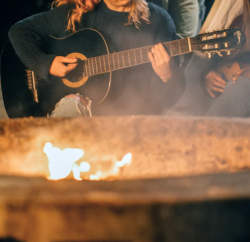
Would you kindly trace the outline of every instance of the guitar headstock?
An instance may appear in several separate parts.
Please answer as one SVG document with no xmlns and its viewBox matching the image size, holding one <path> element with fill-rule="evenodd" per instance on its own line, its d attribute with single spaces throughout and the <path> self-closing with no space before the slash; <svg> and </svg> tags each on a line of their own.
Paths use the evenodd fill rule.
<svg viewBox="0 0 250 242">
<path fill-rule="evenodd" d="M 222 52 L 226 52 L 227 55 L 230 55 L 232 50 L 234 50 L 242 48 L 246 40 L 246 38 L 244 34 L 240 29 L 236 28 L 226 28 L 222 30 L 215 30 L 212 32 L 207 32 L 190 39 L 192 51 L 197 51 L 202 52 L 208 55 L 209 59 L 210 57 L 211 59 L 212 53 L 216 53 L 220 56 L 222 56 Z"/>
</svg>

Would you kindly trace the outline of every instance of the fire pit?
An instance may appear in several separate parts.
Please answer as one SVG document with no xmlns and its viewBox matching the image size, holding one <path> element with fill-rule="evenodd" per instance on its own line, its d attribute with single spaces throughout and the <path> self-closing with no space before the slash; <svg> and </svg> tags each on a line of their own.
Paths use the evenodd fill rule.
<svg viewBox="0 0 250 242">
<path fill-rule="evenodd" d="M 115 158 L 119 162 L 128 153 L 132 153 L 132 163 L 121 171 L 116 179 L 142 179 L 192 175 L 222 172 L 235 172 L 250 168 L 250 139 L 250 123 L 244 120 L 210 119 L 190 118 L 144 117 L 98 117 L 94 118 L 30 119 L 0 120 L 0 174 L 34 177 L 49 177 L 48 158 L 44 151 L 45 146 L 49 141 L 52 146 L 62 150 L 69 148 L 82 150 L 85 154 L 79 158 L 79 162 L 86 161 L 92 164 L 96 164 L 104 160 Z"/>
<path fill-rule="evenodd" d="M 52 242 L 53 241 L 75 242 L 173 241 L 179 242 L 200 241 L 245 241 L 250 235 L 248 227 L 249 221 L 250 173 L 240 171 L 249 170 L 250 164 L 250 123 L 246 120 L 151 117 L 137 117 L 115 117 L 0 120 L 0 238 L 12 237 L 20 241 Z M 82 181 L 73 180 L 73 167 L 68 176 L 57 181 L 47 180 L 51 175 L 49 167 L 49 151 L 54 148 L 60 153 L 66 154 L 68 150 L 75 150 L 80 158 L 74 157 L 72 165 L 76 164 L 79 168 L 84 162 L 104 173 L 104 167 L 121 162 L 126 154 L 132 155 L 131 165 L 125 165 L 111 176 L 97 177 L 106 181 L 90 181 L 90 176 L 81 171 L 79 177 Z"/>
</svg>

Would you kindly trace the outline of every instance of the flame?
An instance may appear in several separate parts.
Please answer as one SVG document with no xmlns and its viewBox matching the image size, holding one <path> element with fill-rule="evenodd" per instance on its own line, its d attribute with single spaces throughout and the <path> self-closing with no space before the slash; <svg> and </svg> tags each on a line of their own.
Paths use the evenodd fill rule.
<svg viewBox="0 0 250 242">
<path fill-rule="evenodd" d="M 80 165 L 80 171 L 83 172 L 88 172 L 90 170 L 91 166 L 90 167 L 89 163 L 85 162 L 82 162 Z"/>
<path fill-rule="evenodd" d="M 91 166 L 88 162 L 84 161 L 79 165 L 75 163 L 84 155 L 84 151 L 80 149 L 73 148 L 73 149 L 69 148 L 62 150 L 54 146 L 49 142 L 45 144 L 43 151 L 47 156 L 49 161 L 49 165 L 48 165 L 50 173 L 50 177 L 47 179 L 56 180 L 65 178 L 72 172 L 75 180 L 82 180 L 81 173 L 91 172 Z M 102 180 L 117 176 L 119 173 L 121 168 L 131 164 L 132 158 L 132 154 L 128 153 L 123 157 L 121 161 L 116 160 L 115 156 L 108 156 L 111 164 L 111 168 L 106 171 L 102 171 L 101 164 L 107 160 L 107 157 L 98 163 L 97 164 L 97 171 L 93 174 L 89 174 L 89 180 Z"/>
<path fill-rule="evenodd" d="M 117 167 L 124 167 L 126 165 L 130 165 L 132 160 L 132 154 L 130 153 L 126 154 L 122 159 L 122 161 L 117 161 L 116 164 Z"/>
<path fill-rule="evenodd" d="M 105 172 L 97 171 L 96 174 L 92 175 L 90 175 L 90 180 L 102 180 L 107 179 L 111 177 L 117 176 L 118 175 L 120 170 L 119 168 L 121 168 L 127 165 L 130 165 L 132 160 L 132 155 L 130 152 L 123 157 L 121 161 L 118 161 L 114 163 L 110 170 Z"/>
<path fill-rule="evenodd" d="M 101 171 L 97 171 L 95 175 L 90 175 L 90 180 L 100 180 L 100 179 L 102 176 L 102 172 Z"/>
<path fill-rule="evenodd" d="M 73 167 L 73 164 L 83 156 L 84 152 L 83 150 L 79 149 L 71 149 L 69 148 L 62 150 L 56 147 L 53 147 L 51 143 L 46 143 L 43 150 L 46 155 L 47 155 L 49 162 L 49 167 L 50 175 L 49 179 L 56 180 L 66 178 L 70 173 Z M 78 179 L 78 177 L 75 178 Z"/>
<path fill-rule="evenodd" d="M 80 176 L 80 167 L 76 164 L 74 163 L 72 166 L 72 170 L 74 178 L 77 180 L 82 180 Z"/>
</svg>

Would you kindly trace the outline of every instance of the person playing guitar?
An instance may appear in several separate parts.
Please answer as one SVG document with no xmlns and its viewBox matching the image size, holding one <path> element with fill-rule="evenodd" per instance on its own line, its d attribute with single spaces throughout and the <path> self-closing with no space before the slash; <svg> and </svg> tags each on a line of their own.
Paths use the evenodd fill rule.
<svg viewBox="0 0 250 242">
<path fill-rule="evenodd" d="M 172 20 L 166 11 L 151 3 L 147 4 L 145 0 L 54 0 L 52 10 L 34 15 L 13 25 L 9 32 L 9 38 L 17 55 L 25 66 L 41 78 L 47 81 L 50 85 L 44 89 L 38 99 L 45 103 L 49 96 L 56 97 L 58 103 L 56 110 L 48 109 L 53 116 L 74 116 L 86 114 L 86 109 L 92 100 L 92 115 L 158 115 L 175 104 L 183 94 L 185 87 L 185 78 L 179 67 L 178 58 L 171 58 L 161 43 L 176 39 L 175 27 Z M 128 69 L 117 68 L 112 73 L 112 85 L 108 84 L 108 92 L 101 77 L 96 81 L 89 80 L 79 89 L 72 89 L 72 93 L 67 93 L 56 88 L 55 78 L 68 79 L 72 72 L 81 72 L 82 78 L 90 74 L 94 77 L 96 72 L 108 67 L 112 70 L 112 66 L 116 65 L 113 59 L 116 53 L 145 46 L 152 46 L 148 51 L 148 57 L 151 63 L 137 66 L 129 63 L 132 67 Z M 86 66 L 82 56 L 76 54 L 70 55 L 58 55 L 48 44 L 48 38 L 64 39 L 82 30 L 88 30 L 81 35 L 85 36 L 85 40 L 73 40 L 60 50 L 62 54 L 68 48 L 80 45 L 93 55 L 100 50 L 99 44 L 94 42 L 96 38 L 91 35 L 87 36 L 87 32 L 98 33 L 103 39 L 104 44 L 108 49 L 108 53 L 114 53 L 106 66 L 102 67 L 103 56 L 96 57 Z M 143 57 L 137 53 L 133 59 L 143 62 Z M 118 65 L 126 64 L 123 56 L 118 61 Z M 90 45 L 94 46 L 90 52 L 89 48 Z M 84 64 L 84 71 L 80 68 Z"/>
</svg>

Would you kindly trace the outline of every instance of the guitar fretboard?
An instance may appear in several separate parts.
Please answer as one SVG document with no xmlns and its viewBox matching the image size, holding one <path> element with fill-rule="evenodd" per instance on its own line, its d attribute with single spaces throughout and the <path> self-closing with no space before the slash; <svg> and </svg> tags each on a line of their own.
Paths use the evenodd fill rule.
<svg viewBox="0 0 250 242">
<path fill-rule="evenodd" d="M 154 45 L 133 49 L 115 53 L 100 56 L 91 58 L 84 60 L 84 70 L 85 76 L 91 76 L 109 72 L 125 68 L 142 64 L 150 62 L 148 55 Z M 163 43 L 167 50 L 170 56 L 175 56 L 191 52 L 191 48 L 190 39 L 186 38 L 187 39 L 182 39 Z"/>
</svg>

